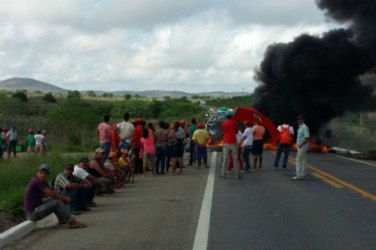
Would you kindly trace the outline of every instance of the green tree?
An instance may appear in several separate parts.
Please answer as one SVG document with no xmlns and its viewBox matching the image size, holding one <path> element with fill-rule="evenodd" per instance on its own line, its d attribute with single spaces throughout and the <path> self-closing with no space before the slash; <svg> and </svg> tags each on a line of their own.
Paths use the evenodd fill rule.
<svg viewBox="0 0 376 250">
<path fill-rule="evenodd" d="M 94 91 L 90 90 L 86 92 L 87 96 L 92 97 L 96 97 L 96 93 Z"/>
<path fill-rule="evenodd" d="M 68 99 L 73 98 L 79 98 L 81 97 L 81 93 L 77 90 L 70 91 L 70 89 L 67 94 L 67 97 Z"/>
<path fill-rule="evenodd" d="M 17 98 L 24 102 L 28 102 L 28 100 L 27 96 L 24 92 L 18 91 L 16 93 L 12 94 L 13 99 L 14 98 Z"/>
<path fill-rule="evenodd" d="M 132 97 L 132 95 L 130 94 L 125 94 L 124 97 L 125 100 L 130 100 Z"/>
<path fill-rule="evenodd" d="M 49 92 L 45 94 L 42 98 L 42 100 L 47 101 L 45 102 L 56 103 L 56 99 L 55 98 L 52 94 L 53 93 Z"/>
</svg>

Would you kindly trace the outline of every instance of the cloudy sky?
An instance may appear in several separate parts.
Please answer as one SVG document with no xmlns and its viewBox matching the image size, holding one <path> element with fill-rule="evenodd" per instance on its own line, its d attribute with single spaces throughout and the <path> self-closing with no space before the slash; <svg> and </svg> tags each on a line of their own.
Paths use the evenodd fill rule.
<svg viewBox="0 0 376 250">
<path fill-rule="evenodd" d="M 207 91 L 252 92 L 257 85 L 253 78 L 254 73 L 261 61 L 266 47 L 273 42 L 287 42 L 302 33 L 315 34 L 319 35 L 337 25 L 326 18 L 322 12 L 317 8 L 314 0 L 124 0 L 2 0 L 0 7 L 0 80 L 15 77 L 26 77 L 50 83 L 63 88 L 74 90 L 149 90 L 153 89 L 186 91 L 194 93 Z"/>
</svg>

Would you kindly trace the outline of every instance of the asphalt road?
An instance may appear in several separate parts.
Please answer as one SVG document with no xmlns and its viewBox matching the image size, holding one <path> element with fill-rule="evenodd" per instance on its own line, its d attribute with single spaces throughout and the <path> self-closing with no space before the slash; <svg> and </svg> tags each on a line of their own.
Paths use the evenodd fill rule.
<svg viewBox="0 0 376 250">
<path fill-rule="evenodd" d="M 273 152 L 267 150 L 264 155 L 264 169 L 259 172 L 244 173 L 241 180 L 235 180 L 229 175 L 227 179 L 221 180 L 217 178 L 221 153 L 217 153 L 217 162 L 213 162 L 217 172 L 211 175 L 209 169 L 196 169 L 186 166 L 184 175 L 180 176 L 136 177 L 136 184 L 129 184 L 115 194 L 96 198 L 99 206 L 91 211 L 79 216 L 78 219 L 88 224 L 86 229 L 69 230 L 65 225 L 35 231 L 23 239 L 10 245 L 5 249 L 187 249 L 192 249 L 197 239 L 196 231 L 205 227 L 198 223 L 202 216 L 208 221 L 207 249 L 375 249 L 376 241 L 376 162 L 363 163 L 338 157 L 331 154 L 309 153 L 309 167 L 307 179 L 303 181 L 292 181 L 293 171 L 293 158 L 287 170 L 273 170 L 271 166 L 274 156 Z M 211 206 L 208 214 L 200 213 L 203 196 L 208 202 L 206 186 L 212 175 L 214 181 Z"/>
</svg>

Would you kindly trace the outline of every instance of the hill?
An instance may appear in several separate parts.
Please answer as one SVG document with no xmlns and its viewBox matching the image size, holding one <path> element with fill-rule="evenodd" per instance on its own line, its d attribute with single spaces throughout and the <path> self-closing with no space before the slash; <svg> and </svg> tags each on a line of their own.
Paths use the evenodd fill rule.
<svg viewBox="0 0 376 250">
<path fill-rule="evenodd" d="M 126 90 L 122 91 L 109 92 L 101 91 L 94 91 L 97 95 L 101 95 L 104 93 L 112 93 L 116 96 L 122 96 L 126 94 L 143 96 L 152 98 L 155 97 L 163 97 L 168 96 L 172 98 L 180 98 L 184 96 L 190 97 L 191 96 L 200 96 L 223 97 L 242 96 L 244 93 L 240 92 L 225 92 L 217 91 L 213 92 L 193 93 L 183 92 L 181 91 L 155 90 L 137 91 Z M 13 90 L 18 90 L 25 89 L 31 91 L 38 90 L 42 92 L 54 92 L 52 93 L 61 92 L 67 92 L 68 90 L 55 86 L 55 85 L 40 81 L 29 78 L 12 78 L 0 81 L 0 89 Z M 80 90 L 81 93 L 84 94 L 90 90 Z"/>
<path fill-rule="evenodd" d="M 42 92 L 65 92 L 66 90 L 53 85 L 48 83 L 43 82 L 29 78 L 12 78 L 1 81 L 0 82 L 0 89 L 15 90 L 26 89 L 31 91 L 38 90 Z"/>
</svg>

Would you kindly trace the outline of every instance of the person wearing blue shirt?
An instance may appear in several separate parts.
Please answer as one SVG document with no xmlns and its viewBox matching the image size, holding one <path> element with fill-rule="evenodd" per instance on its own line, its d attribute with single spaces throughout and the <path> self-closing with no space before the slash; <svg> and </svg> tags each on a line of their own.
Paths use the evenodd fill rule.
<svg viewBox="0 0 376 250">
<path fill-rule="evenodd" d="M 307 151 L 309 147 L 309 138 L 310 136 L 309 129 L 305 123 L 304 122 L 304 116 L 300 114 L 297 118 L 298 127 L 296 145 L 297 150 L 296 163 L 296 176 L 292 177 L 293 180 L 300 180 L 304 179 L 305 174 L 305 170 L 307 163 Z"/>
</svg>

